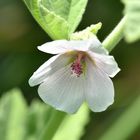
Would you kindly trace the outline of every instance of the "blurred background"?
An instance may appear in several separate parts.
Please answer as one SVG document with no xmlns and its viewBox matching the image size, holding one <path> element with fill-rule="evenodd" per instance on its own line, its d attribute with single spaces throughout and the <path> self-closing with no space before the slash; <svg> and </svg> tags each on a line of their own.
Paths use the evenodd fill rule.
<svg viewBox="0 0 140 140">
<path fill-rule="evenodd" d="M 40 100 L 37 92 L 37 87 L 31 88 L 28 84 L 28 80 L 34 71 L 52 55 L 45 54 L 37 50 L 37 46 L 52 40 L 49 37 L 41 28 L 33 18 L 28 10 L 22 0 L 1 0 L 0 3 L 0 96 L 4 95 L 4 93 L 16 87 L 20 88 L 25 98 L 29 104 L 32 102 L 32 99 L 37 98 Z M 132 44 L 127 44 L 123 39 L 111 53 L 115 58 L 121 68 L 121 72 L 113 79 L 116 92 L 115 102 L 107 111 L 100 113 L 90 113 L 90 122 L 86 125 L 85 130 L 86 133 L 82 136 L 81 140 L 97 140 L 104 136 L 107 129 L 111 129 L 111 125 L 118 121 L 120 115 L 127 110 L 129 106 L 134 103 L 140 93 L 140 41 Z M 106 37 L 120 20 L 123 15 L 123 4 L 118 0 L 89 0 L 86 11 L 84 15 L 83 19 L 77 30 L 81 30 L 92 24 L 96 24 L 98 22 L 102 22 L 103 25 L 101 30 L 99 31 L 98 36 L 101 41 Z M 140 140 L 140 122 L 134 130 L 129 135 L 128 140 Z M 132 118 L 132 122 L 128 122 L 133 124 L 133 119 L 138 115 L 134 114 L 127 114 Z M 127 131 L 124 129 L 130 129 L 127 127 L 120 127 L 120 133 Z M 113 136 L 112 139 L 107 140 L 113 140 Z M 116 135 L 120 135 L 119 133 Z M 102 138 L 104 140 L 106 138 Z"/>
</svg>

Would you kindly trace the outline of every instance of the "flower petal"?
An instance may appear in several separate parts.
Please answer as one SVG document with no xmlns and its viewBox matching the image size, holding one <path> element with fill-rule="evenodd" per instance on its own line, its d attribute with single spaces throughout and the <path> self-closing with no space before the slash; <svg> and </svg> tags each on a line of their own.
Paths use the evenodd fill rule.
<svg viewBox="0 0 140 140">
<path fill-rule="evenodd" d="M 107 74 L 111 77 L 113 77 L 120 71 L 120 67 L 119 69 L 118 65 L 113 56 L 106 55 L 102 54 L 98 54 L 91 52 L 89 52 L 89 54 L 95 62 L 98 68 L 105 72 Z"/>
<path fill-rule="evenodd" d="M 82 41 L 78 40 L 69 41 L 65 40 L 57 40 L 55 41 L 49 42 L 44 44 L 44 45 L 38 47 L 38 49 L 42 51 L 47 53 L 54 54 L 64 53 L 70 51 L 76 50 L 81 51 L 87 51 L 88 49 L 88 45 L 89 45 L 87 40 L 80 40 Z"/>
<path fill-rule="evenodd" d="M 29 80 L 29 82 L 30 86 L 34 86 L 39 84 L 43 82 L 44 80 L 45 79 L 52 74 L 63 67 L 67 64 L 68 64 L 68 63 L 71 58 L 71 56 L 69 55 L 64 54 L 60 55 L 57 55 L 52 57 L 41 66 L 39 68 L 32 76 Z"/>
<path fill-rule="evenodd" d="M 101 42 L 97 39 L 99 38 L 95 37 L 90 39 L 89 38 L 89 42 L 90 46 L 89 44 L 89 50 L 95 53 L 104 54 L 108 54 L 108 52 L 104 47 L 103 49 Z"/>
<path fill-rule="evenodd" d="M 38 92 L 43 101 L 50 105 L 59 110 L 64 111 L 68 113 L 73 113 L 77 111 L 80 106 L 83 102 L 84 98 L 83 89 L 83 81 L 82 76 L 78 77 L 79 78 L 71 76 L 71 70 L 70 65 L 67 65 L 67 66 L 61 69 L 55 73 L 51 76 L 46 79 L 39 87 Z"/>
<path fill-rule="evenodd" d="M 86 99 L 92 111 L 96 112 L 100 112 L 106 110 L 108 106 L 110 106 L 114 101 L 114 89 L 113 84 L 111 80 L 106 73 L 105 73 L 99 69 L 95 66 L 93 64 L 90 60 L 87 60 L 87 73 L 86 78 L 87 76 L 86 85 L 87 89 L 86 94 Z"/>
</svg>

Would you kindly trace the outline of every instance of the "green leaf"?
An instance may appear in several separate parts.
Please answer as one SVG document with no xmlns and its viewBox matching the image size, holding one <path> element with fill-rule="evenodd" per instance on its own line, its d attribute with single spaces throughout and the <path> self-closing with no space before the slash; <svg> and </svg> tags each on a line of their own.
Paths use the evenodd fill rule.
<svg viewBox="0 0 140 140">
<path fill-rule="evenodd" d="M 133 42 L 138 40 L 139 38 L 140 40 L 140 0 L 122 0 L 122 1 L 125 5 L 124 14 L 125 14 L 127 18 L 125 28 L 124 27 L 125 38 L 127 42 Z"/>
<path fill-rule="evenodd" d="M 52 112 L 53 112 L 52 108 L 51 108 L 45 104 L 41 102 L 37 101 L 39 100 L 34 100 L 31 104 L 31 105 L 28 110 L 26 130 L 26 138 L 24 139 L 29 140 L 33 140 L 31 139 L 36 140 L 36 139 L 38 140 L 39 138 L 40 133 L 42 132 L 44 128 L 50 120 L 50 119 L 52 116 Z"/>
<path fill-rule="evenodd" d="M 87 108 L 88 107 L 83 105 L 77 113 L 78 114 L 72 115 L 67 115 L 63 121 L 55 135 L 54 134 L 53 140 L 79 140 L 82 135 L 83 135 L 85 126 L 89 120 L 89 109 Z"/>
<path fill-rule="evenodd" d="M 22 96 L 20 91 L 17 89 L 16 89 L 9 91 L 10 92 L 4 94 L 0 101 L 0 139 L 3 140 L 24 140 L 25 130 L 26 113 L 27 106 Z"/>
<path fill-rule="evenodd" d="M 0 100 L 0 139 L 5 140 L 52 140 L 50 139 L 57 140 L 67 140 L 78 140 L 84 132 L 84 128 L 89 119 L 89 112 L 88 107 L 84 106 L 80 109 L 76 115 L 68 115 L 65 113 L 57 111 L 43 103 L 36 100 L 32 102 L 30 106 L 27 106 L 27 105 L 21 93 L 18 89 L 14 89 L 3 95 L 1 99 Z"/>
<path fill-rule="evenodd" d="M 46 32 L 49 34 L 52 39 L 59 39 L 68 38 L 68 33 L 69 35 L 68 30 L 69 30 L 68 23 L 62 18 L 56 15 L 52 12 L 51 12 L 46 8 L 42 5 L 40 5 L 40 11 L 43 21 L 46 26 L 43 26 L 46 28 Z"/>
<path fill-rule="evenodd" d="M 48 0 L 24 0 L 28 8 L 34 17 L 40 25 L 49 35 L 52 39 L 68 39 L 71 33 L 73 33 L 77 27 L 81 20 L 83 14 L 85 10 L 88 0 Z"/>
<path fill-rule="evenodd" d="M 119 116 L 115 123 L 111 125 L 109 129 L 107 129 L 107 131 L 102 136 L 99 140 L 111 140 L 113 137 L 113 140 L 125 140 L 129 138 L 140 125 L 140 96 L 137 97 L 139 98 L 136 98 L 133 104 L 128 107 L 128 109 Z"/>
<path fill-rule="evenodd" d="M 54 110 L 53 110 L 51 118 L 47 124 L 42 131 L 41 136 L 40 134 L 39 140 L 51 140 L 54 135 L 58 129 L 60 124 L 61 124 L 64 119 L 65 118 L 67 114 L 65 113 Z"/>
</svg>

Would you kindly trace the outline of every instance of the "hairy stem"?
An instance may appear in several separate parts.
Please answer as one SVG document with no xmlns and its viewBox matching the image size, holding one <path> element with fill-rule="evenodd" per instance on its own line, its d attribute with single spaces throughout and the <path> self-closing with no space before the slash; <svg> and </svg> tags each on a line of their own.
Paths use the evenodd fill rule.
<svg viewBox="0 0 140 140">
<path fill-rule="evenodd" d="M 125 26 L 126 18 L 127 17 L 123 17 L 119 23 L 118 24 L 113 30 L 107 37 L 103 42 L 102 44 L 104 48 L 105 48 L 110 52 L 119 42 L 124 36 L 123 30 Z"/>
</svg>

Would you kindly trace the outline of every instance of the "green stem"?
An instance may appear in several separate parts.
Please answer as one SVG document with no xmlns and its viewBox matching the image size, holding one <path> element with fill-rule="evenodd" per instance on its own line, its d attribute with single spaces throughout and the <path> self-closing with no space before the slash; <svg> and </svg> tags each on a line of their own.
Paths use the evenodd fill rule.
<svg viewBox="0 0 140 140">
<path fill-rule="evenodd" d="M 116 27 L 114 29 L 107 37 L 103 42 L 102 44 L 104 48 L 105 48 L 110 52 L 119 42 L 124 36 L 123 30 L 125 26 L 126 18 L 127 17 L 123 17 Z"/>
<path fill-rule="evenodd" d="M 51 140 L 53 137 L 58 128 L 62 122 L 65 117 L 66 117 L 66 113 L 61 112 L 57 111 L 55 111 L 52 117 L 51 118 L 51 119 L 44 130 L 43 131 L 40 138 L 38 139 L 41 140 Z"/>
</svg>

